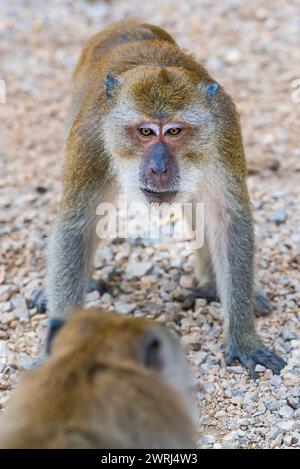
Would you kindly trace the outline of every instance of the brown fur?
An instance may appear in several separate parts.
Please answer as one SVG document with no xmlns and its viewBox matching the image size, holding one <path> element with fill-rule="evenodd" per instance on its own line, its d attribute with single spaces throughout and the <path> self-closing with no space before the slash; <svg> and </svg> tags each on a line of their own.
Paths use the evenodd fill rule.
<svg viewBox="0 0 300 469">
<path fill-rule="evenodd" d="M 165 328 L 143 318 L 124 318 L 98 310 L 88 310 L 74 313 L 71 320 L 61 330 L 55 339 L 51 355 L 41 366 L 26 373 L 12 397 L 0 420 L 0 448 L 166 448 L 193 447 L 193 431 L 191 421 L 184 403 L 187 396 L 183 390 L 186 386 L 182 353 L 177 342 Z M 161 369 L 145 365 L 141 354 L 149 336 L 170 348 L 171 355 L 166 357 Z M 163 374 L 174 366 L 178 376 L 169 376 Z M 178 387 L 169 383 L 170 380 L 179 382 Z"/>
</svg>

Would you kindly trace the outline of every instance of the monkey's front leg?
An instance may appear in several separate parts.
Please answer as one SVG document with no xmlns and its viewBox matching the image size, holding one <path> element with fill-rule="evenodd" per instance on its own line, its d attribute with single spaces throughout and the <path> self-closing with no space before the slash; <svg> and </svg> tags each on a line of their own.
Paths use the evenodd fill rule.
<svg viewBox="0 0 300 469">
<path fill-rule="evenodd" d="M 253 300 L 253 268 L 254 248 L 252 219 L 248 199 L 244 196 L 238 197 L 235 191 L 234 197 L 229 194 L 220 194 L 207 200 L 205 207 L 208 225 L 209 241 L 218 289 L 225 314 L 226 328 L 226 361 L 229 366 L 235 358 L 248 368 L 252 378 L 258 378 L 255 369 L 256 364 L 260 364 L 272 370 L 274 374 L 279 374 L 281 369 L 285 366 L 285 362 L 273 351 L 264 346 L 254 327 Z M 245 194 L 246 190 L 245 187 L 240 193 Z"/>
<path fill-rule="evenodd" d="M 56 223 L 52 234 L 50 240 L 48 251 L 48 266 L 46 286 L 47 300 L 50 318 L 54 318 L 67 319 L 72 307 L 82 305 L 90 277 L 91 264 L 95 243 L 95 213 L 94 206 L 87 200 L 85 204 L 76 204 L 67 210 L 62 211 Z"/>
</svg>

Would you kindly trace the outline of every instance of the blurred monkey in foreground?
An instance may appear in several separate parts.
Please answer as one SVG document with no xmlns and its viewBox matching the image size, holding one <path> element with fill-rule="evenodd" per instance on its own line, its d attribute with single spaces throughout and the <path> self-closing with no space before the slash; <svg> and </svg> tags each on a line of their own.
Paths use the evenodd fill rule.
<svg viewBox="0 0 300 469">
<path fill-rule="evenodd" d="M 50 355 L 42 365 L 26 373 L 0 418 L 0 448 L 194 448 L 193 427 L 190 415 L 186 363 L 178 338 L 166 328 L 154 322 L 141 318 L 125 318 L 96 309 L 74 312 L 69 322 L 61 328 L 53 338 Z"/>
</svg>

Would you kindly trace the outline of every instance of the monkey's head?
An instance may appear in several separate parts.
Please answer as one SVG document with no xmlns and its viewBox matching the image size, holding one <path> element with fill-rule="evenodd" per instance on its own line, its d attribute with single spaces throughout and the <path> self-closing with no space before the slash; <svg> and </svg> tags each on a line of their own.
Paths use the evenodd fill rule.
<svg viewBox="0 0 300 469">
<path fill-rule="evenodd" d="M 199 74 L 177 67 L 167 67 L 139 66 L 119 75 L 108 74 L 105 82 L 106 92 L 109 108 L 108 115 L 103 121 L 105 145 L 109 151 L 123 191 L 138 200 L 143 193 L 142 199 L 151 202 L 159 202 L 181 201 L 196 193 L 204 173 L 201 169 L 201 162 L 216 153 L 215 125 L 211 111 L 212 101 L 219 90 L 219 85 L 211 81 L 199 82 Z"/>
<path fill-rule="evenodd" d="M 50 337 L 49 351 L 51 356 L 56 357 L 63 355 L 81 357 L 83 368 L 97 371 L 114 364 L 131 364 L 136 367 L 141 367 L 160 376 L 170 385 L 180 391 L 186 391 L 188 384 L 187 369 L 185 357 L 181 349 L 179 340 L 175 333 L 153 321 L 142 318 L 122 317 L 101 309 L 87 309 L 83 310 L 74 310 L 70 320 L 65 324 L 61 320 L 59 328 L 56 320 L 54 326 L 55 332 Z"/>
</svg>

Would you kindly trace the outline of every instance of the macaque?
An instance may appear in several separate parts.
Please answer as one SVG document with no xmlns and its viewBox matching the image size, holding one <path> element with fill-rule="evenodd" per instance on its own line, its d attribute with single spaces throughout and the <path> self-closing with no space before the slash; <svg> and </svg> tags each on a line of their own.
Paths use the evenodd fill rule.
<svg viewBox="0 0 300 469">
<path fill-rule="evenodd" d="M 254 300 L 265 303 L 265 296 L 254 293 L 254 240 L 251 208 L 246 181 L 246 166 L 238 113 L 231 99 L 220 85 L 213 80 L 205 69 L 193 56 L 182 50 L 168 33 L 156 26 L 129 21 L 115 24 L 91 38 L 85 46 L 74 73 L 74 84 L 70 118 L 70 128 L 63 171 L 63 193 L 59 215 L 50 240 L 47 282 L 47 297 L 51 318 L 59 314 L 65 320 L 74 305 L 82 305 L 89 282 L 95 243 L 96 208 L 99 203 L 112 200 L 120 192 L 131 200 L 151 203 L 202 202 L 205 209 L 205 245 L 196 254 L 200 292 L 209 299 L 219 296 L 226 316 L 226 362 L 230 365 L 237 358 L 256 378 L 255 365 L 261 364 L 278 374 L 285 363 L 276 353 L 264 346 L 254 327 Z"/>
<path fill-rule="evenodd" d="M 147 319 L 122 317 L 96 308 L 74 312 L 70 320 L 53 337 L 49 355 L 41 365 L 25 374 L 0 417 L 0 448 L 186 448 L 194 448 L 194 430 L 192 421 L 186 362 L 177 337 L 165 327 Z"/>
</svg>

